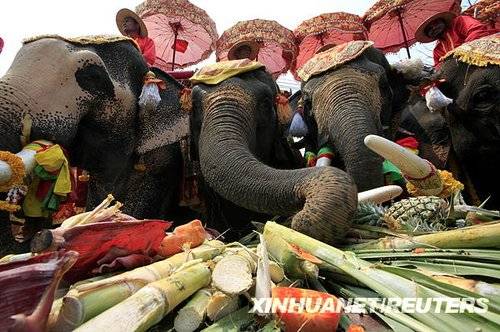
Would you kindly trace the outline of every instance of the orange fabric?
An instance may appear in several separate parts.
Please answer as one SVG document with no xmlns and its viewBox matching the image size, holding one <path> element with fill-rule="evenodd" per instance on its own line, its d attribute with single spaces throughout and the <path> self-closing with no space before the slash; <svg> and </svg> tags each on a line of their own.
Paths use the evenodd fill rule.
<svg viewBox="0 0 500 332">
<path fill-rule="evenodd" d="M 468 16 L 457 16 L 452 20 L 450 28 L 444 34 L 442 38 L 438 40 L 433 52 L 435 66 L 439 66 L 441 58 L 454 49 L 464 43 L 499 32 L 497 30 L 489 28 L 488 26 L 473 18 Z"/>
<path fill-rule="evenodd" d="M 138 45 L 145 60 L 148 64 L 149 66 L 153 66 L 155 62 L 156 58 L 156 54 L 155 45 L 154 41 L 151 38 L 147 37 L 141 37 L 139 36 L 134 38 L 134 39 Z"/>
</svg>

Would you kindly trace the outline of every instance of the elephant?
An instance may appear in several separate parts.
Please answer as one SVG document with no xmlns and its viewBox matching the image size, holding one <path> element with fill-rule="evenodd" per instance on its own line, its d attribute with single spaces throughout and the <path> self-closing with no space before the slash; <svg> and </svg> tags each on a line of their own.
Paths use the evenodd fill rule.
<svg viewBox="0 0 500 332">
<path fill-rule="evenodd" d="M 326 144 L 332 147 L 334 156 L 332 165 L 339 167 L 352 176 L 357 186 L 358 191 L 364 191 L 384 185 L 382 158 L 369 150 L 364 144 L 364 139 L 367 135 L 372 134 L 394 139 L 402 110 L 410 95 L 409 85 L 417 83 L 421 77 L 404 73 L 392 68 L 381 51 L 373 47 L 370 41 L 353 41 L 330 49 L 315 56 L 320 59 L 329 53 L 335 54 L 323 61 L 327 64 L 321 70 L 317 70 L 319 60 L 312 59 L 303 67 L 306 74 L 308 64 L 315 71 L 303 78 L 300 94 L 302 99 L 304 114 L 303 118 L 309 130 L 305 143 L 318 149 Z M 299 95 L 294 95 L 291 99 L 294 104 Z M 337 60 L 344 57 L 345 61 Z"/>
<path fill-rule="evenodd" d="M 453 99 L 453 103 L 447 107 L 444 116 L 450 129 L 453 151 L 458 165 L 459 177 L 465 185 L 467 197 L 472 203 L 477 204 L 492 195 L 487 205 L 496 209 L 500 208 L 500 176 L 498 169 L 500 161 L 500 46 L 498 34 L 472 41 L 457 48 L 453 52 L 449 53 L 439 69 L 438 76 L 446 81 L 438 87 L 447 97 Z"/>
<path fill-rule="evenodd" d="M 135 43 L 130 39 L 123 37 L 64 38 L 57 36 L 42 36 L 27 40 L 21 48 L 7 72 L 0 80 L 0 150 L 16 152 L 21 149 L 20 137 L 22 119 L 28 114 L 32 119 L 30 140 L 45 139 L 61 145 L 68 150 L 70 163 L 89 171 L 90 175 L 87 209 L 95 207 L 110 193 L 123 204 L 123 212 L 138 218 L 168 218 L 174 220 L 181 220 L 191 214 L 177 206 L 178 189 L 182 171 L 182 159 L 179 141 L 189 131 L 189 115 L 180 111 L 179 93 L 183 87 L 175 79 L 157 69 L 152 69 L 166 84 L 166 89 L 160 90 L 161 102 L 154 110 L 139 108 L 138 102 L 143 84 L 143 78 L 149 69 Z M 7 252 L 13 249 L 7 222 L 2 221 L 0 250 Z M 145 169 L 134 166 L 138 164 L 145 165 Z"/>
<path fill-rule="evenodd" d="M 215 84 L 197 82 L 192 91 L 191 137 L 200 165 L 200 186 L 204 196 L 208 197 L 206 211 L 208 224 L 222 230 L 232 229 L 226 235 L 228 239 L 234 239 L 246 233 L 250 228 L 250 221 L 264 221 L 275 215 L 292 216 L 291 227 L 325 242 L 334 243 L 342 239 L 348 229 L 357 205 L 357 192 L 352 178 L 341 170 L 333 167 L 288 169 L 298 167 L 279 123 L 275 102 L 278 91 L 276 83 L 263 67 L 251 71 L 240 73 Z"/>
</svg>

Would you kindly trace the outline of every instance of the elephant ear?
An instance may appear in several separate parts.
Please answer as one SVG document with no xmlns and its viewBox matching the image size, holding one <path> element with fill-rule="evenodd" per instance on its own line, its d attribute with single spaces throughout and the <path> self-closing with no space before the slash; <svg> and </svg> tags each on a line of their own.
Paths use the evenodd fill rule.
<svg viewBox="0 0 500 332">
<path fill-rule="evenodd" d="M 169 75 L 157 68 L 151 68 L 157 77 L 166 83 L 166 88 L 160 90 L 161 101 L 155 109 L 147 111 L 141 110 L 139 114 L 140 122 L 140 136 L 138 144 L 136 148 L 136 153 L 143 154 L 160 147 L 168 145 L 177 142 L 182 138 L 189 135 L 189 118 L 190 114 L 181 110 L 180 99 L 180 94 L 183 88 L 181 84 Z"/>
</svg>

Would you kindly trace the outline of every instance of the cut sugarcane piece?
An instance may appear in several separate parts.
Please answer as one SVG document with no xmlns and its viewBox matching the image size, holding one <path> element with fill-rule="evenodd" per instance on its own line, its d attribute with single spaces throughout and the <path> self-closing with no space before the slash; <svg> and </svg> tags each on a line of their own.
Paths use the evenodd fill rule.
<svg viewBox="0 0 500 332">
<path fill-rule="evenodd" d="M 52 329 L 58 331 L 67 331 L 75 328 L 92 318 L 124 300 L 149 283 L 156 281 L 169 276 L 187 262 L 200 259 L 205 261 L 217 256 L 224 250 L 224 244 L 216 240 L 208 241 L 204 244 L 187 252 L 180 253 L 158 262 L 145 266 L 105 279 L 79 285 L 72 288 L 70 290 L 63 299 L 63 304 L 59 316 Z"/>
<path fill-rule="evenodd" d="M 217 290 L 211 297 L 207 306 L 207 317 L 212 321 L 217 321 L 231 313 L 232 313 L 239 309 L 239 296 L 230 296 Z"/>
<path fill-rule="evenodd" d="M 397 197 L 402 194 L 403 190 L 400 186 L 394 185 L 390 185 L 372 189 L 358 193 L 358 203 L 363 203 L 370 202 L 376 204 L 381 204 L 391 200 Z"/>
<path fill-rule="evenodd" d="M 273 261 L 270 261 L 269 266 L 271 281 L 274 283 L 278 283 L 282 281 L 285 277 L 284 271 L 282 267 L 277 263 Z"/>
<path fill-rule="evenodd" d="M 264 237 L 268 245 L 268 249 L 269 253 L 278 264 L 283 267 L 286 275 L 290 278 L 295 278 L 299 279 L 304 278 L 317 278 L 319 272 L 319 268 L 315 264 L 304 259 L 297 254 L 289 244 L 280 237 L 275 235 L 274 233 L 264 231 Z"/>
<path fill-rule="evenodd" d="M 252 286 L 254 282 L 252 276 L 253 271 L 251 265 L 247 259 L 237 254 L 234 254 L 223 257 L 215 266 L 212 274 L 213 286 L 225 293 L 232 295 L 236 295 L 241 294 L 249 290 Z"/>
<path fill-rule="evenodd" d="M 210 282 L 210 269 L 206 263 L 200 263 L 173 274 L 169 277 L 151 283 L 142 288 L 130 297 L 97 316 L 87 322 L 74 331 L 102 331 L 111 332 L 144 331 L 161 321 L 163 317 L 173 310 L 178 305 L 200 289 L 207 286 Z"/>
<path fill-rule="evenodd" d="M 207 307 L 211 297 L 212 293 L 210 289 L 201 289 L 196 293 L 182 309 L 180 309 L 174 321 L 174 327 L 176 331 L 181 332 L 193 332 L 198 329 L 205 319 L 207 312 Z"/>
<path fill-rule="evenodd" d="M 364 140 L 365 145 L 370 149 L 392 163 L 401 170 L 406 179 L 426 195 L 439 195 L 443 189 L 443 183 L 440 175 L 433 164 L 426 160 L 409 151 L 405 148 L 391 141 L 376 135 L 367 135 Z"/>
</svg>

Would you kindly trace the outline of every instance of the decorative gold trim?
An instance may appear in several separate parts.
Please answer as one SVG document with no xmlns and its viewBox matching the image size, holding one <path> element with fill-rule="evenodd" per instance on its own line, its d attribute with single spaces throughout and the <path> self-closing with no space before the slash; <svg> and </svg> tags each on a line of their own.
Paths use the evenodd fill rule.
<svg viewBox="0 0 500 332">
<path fill-rule="evenodd" d="M 6 192 L 10 190 L 13 186 L 17 185 L 22 184 L 25 173 L 25 168 L 22 159 L 16 155 L 7 151 L 0 151 L 0 160 L 6 162 L 9 166 L 11 170 L 12 174 L 10 180 L 5 183 L 0 185 L 0 192 Z"/>
</svg>

